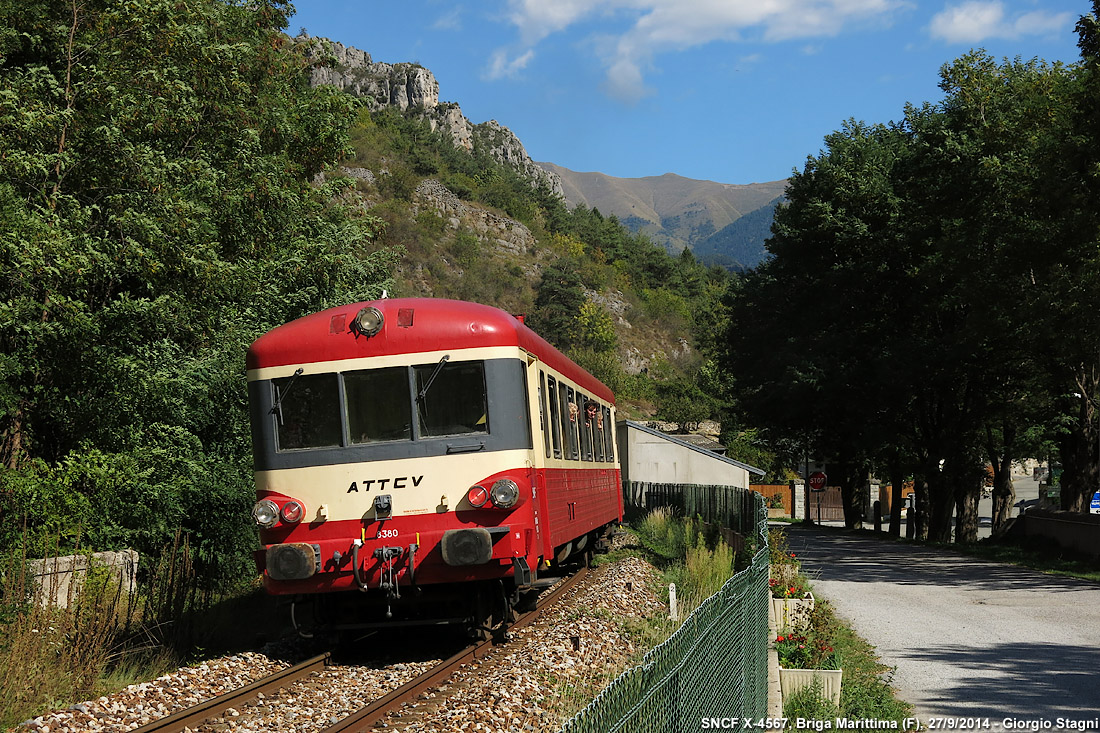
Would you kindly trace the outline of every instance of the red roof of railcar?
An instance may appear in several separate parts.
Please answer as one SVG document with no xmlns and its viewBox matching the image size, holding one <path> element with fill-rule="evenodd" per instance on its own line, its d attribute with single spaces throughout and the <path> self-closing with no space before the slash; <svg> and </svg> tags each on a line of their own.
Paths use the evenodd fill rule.
<svg viewBox="0 0 1100 733">
<path fill-rule="evenodd" d="M 247 365 L 249 369 L 451 349 L 515 346 L 522 347 L 591 393 L 612 402 L 614 398 L 609 389 L 513 316 L 497 308 L 463 301 L 425 298 L 404 298 L 362 302 L 330 309 L 306 316 L 276 328 L 257 339 L 248 350 Z M 359 310 L 370 305 L 383 313 L 385 323 L 380 333 L 368 338 L 353 332 L 350 327 Z"/>
</svg>

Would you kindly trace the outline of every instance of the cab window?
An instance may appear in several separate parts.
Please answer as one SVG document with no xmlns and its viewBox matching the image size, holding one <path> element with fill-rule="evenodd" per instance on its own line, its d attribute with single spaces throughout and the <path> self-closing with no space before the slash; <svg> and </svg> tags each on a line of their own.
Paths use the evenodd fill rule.
<svg viewBox="0 0 1100 733">
<path fill-rule="evenodd" d="M 454 364 L 436 364 L 417 366 L 415 370 L 415 397 L 419 432 L 421 436 L 435 436 L 477 433 L 485 433 L 489 431 L 484 366 L 481 362 L 465 362 Z"/>
<path fill-rule="evenodd" d="M 292 376 L 273 380 L 274 404 L 272 411 L 275 417 L 277 441 L 279 451 L 340 446 L 341 442 L 341 427 L 337 375 L 333 373 Z"/>
<path fill-rule="evenodd" d="M 411 415 L 408 372 L 405 366 L 381 369 L 350 372 L 344 374 L 344 380 L 350 443 L 358 444 L 382 441 L 411 439 Z"/>
</svg>

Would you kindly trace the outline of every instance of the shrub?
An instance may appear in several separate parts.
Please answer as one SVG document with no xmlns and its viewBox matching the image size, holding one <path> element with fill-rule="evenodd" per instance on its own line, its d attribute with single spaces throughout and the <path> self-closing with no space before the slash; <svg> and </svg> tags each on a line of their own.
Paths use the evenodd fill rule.
<svg viewBox="0 0 1100 733">
<path fill-rule="evenodd" d="M 481 250 L 481 244 L 477 237 L 472 233 L 463 231 L 458 233 L 450 246 L 450 250 L 455 257 L 458 263 L 464 267 L 470 267 L 477 263 Z"/>
<path fill-rule="evenodd" d="M 769 538 L 770 564 L 774 570 L 777 566 L 788 565 L 798 565 L 798 561 L 796 555 L 790 550 L 786 532 L 780 528 L 769 528 L 768 534 Z"/>
</svg>

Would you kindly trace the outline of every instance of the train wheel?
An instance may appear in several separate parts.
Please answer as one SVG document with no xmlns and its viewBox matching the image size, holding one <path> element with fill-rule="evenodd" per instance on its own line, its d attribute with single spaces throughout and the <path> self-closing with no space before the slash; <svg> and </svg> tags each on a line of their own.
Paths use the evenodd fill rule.
<svg viewBox="0 0 1100 733">
<path fill-rule="evenodd" d="M 469 630 L 471 637 L 481 641 L 487 640 L 495 636 L 502 637 L 507 633 L 507 627 L 517 619 L 515 606 L 519 598 L 518 594 L 508 594 L 503 583 L 499 581 L 480 583 L 472 601 Z"/>
<path fill-rule="evenodd" d="M 469 635 L 477 641 L 486 641 L 492 636 L 492 600 L 490 594 L 490 585 L 483 583 L 479 583 L 473 596 L 470 616 Z"/>
</svg>

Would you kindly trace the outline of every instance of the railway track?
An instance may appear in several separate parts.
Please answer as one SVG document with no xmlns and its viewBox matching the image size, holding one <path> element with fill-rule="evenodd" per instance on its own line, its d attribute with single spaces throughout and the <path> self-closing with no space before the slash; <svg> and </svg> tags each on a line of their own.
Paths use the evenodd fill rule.
<svg viewBox="0 0 1100 733">
<path fill-rule="evenodd" d="M 138 728 L 136 733 L 183 733 L 187 730 L 194 730 L 205 721 L 246 705 L 249 701 L 267 696 L 316 674 L 332 664 L 331 652 L 326 652 L 231 692 L 221 695 Z M 486 656 L 492 651 L 495 640 L 489 639 L 472 645 L 434 666 L 424 673 L 323 729 L 323 733 L 337 733 L 366 730 L 405 703 L 417 699 L 420 695 L 442 683 L 463 665 Z M 530 624 L 591 572 L 584 567 L 567 579 L 550 593 L 539 600 L 535 609 L 519 616 L 508 628 L 517 629 Z"/>
</svg>

